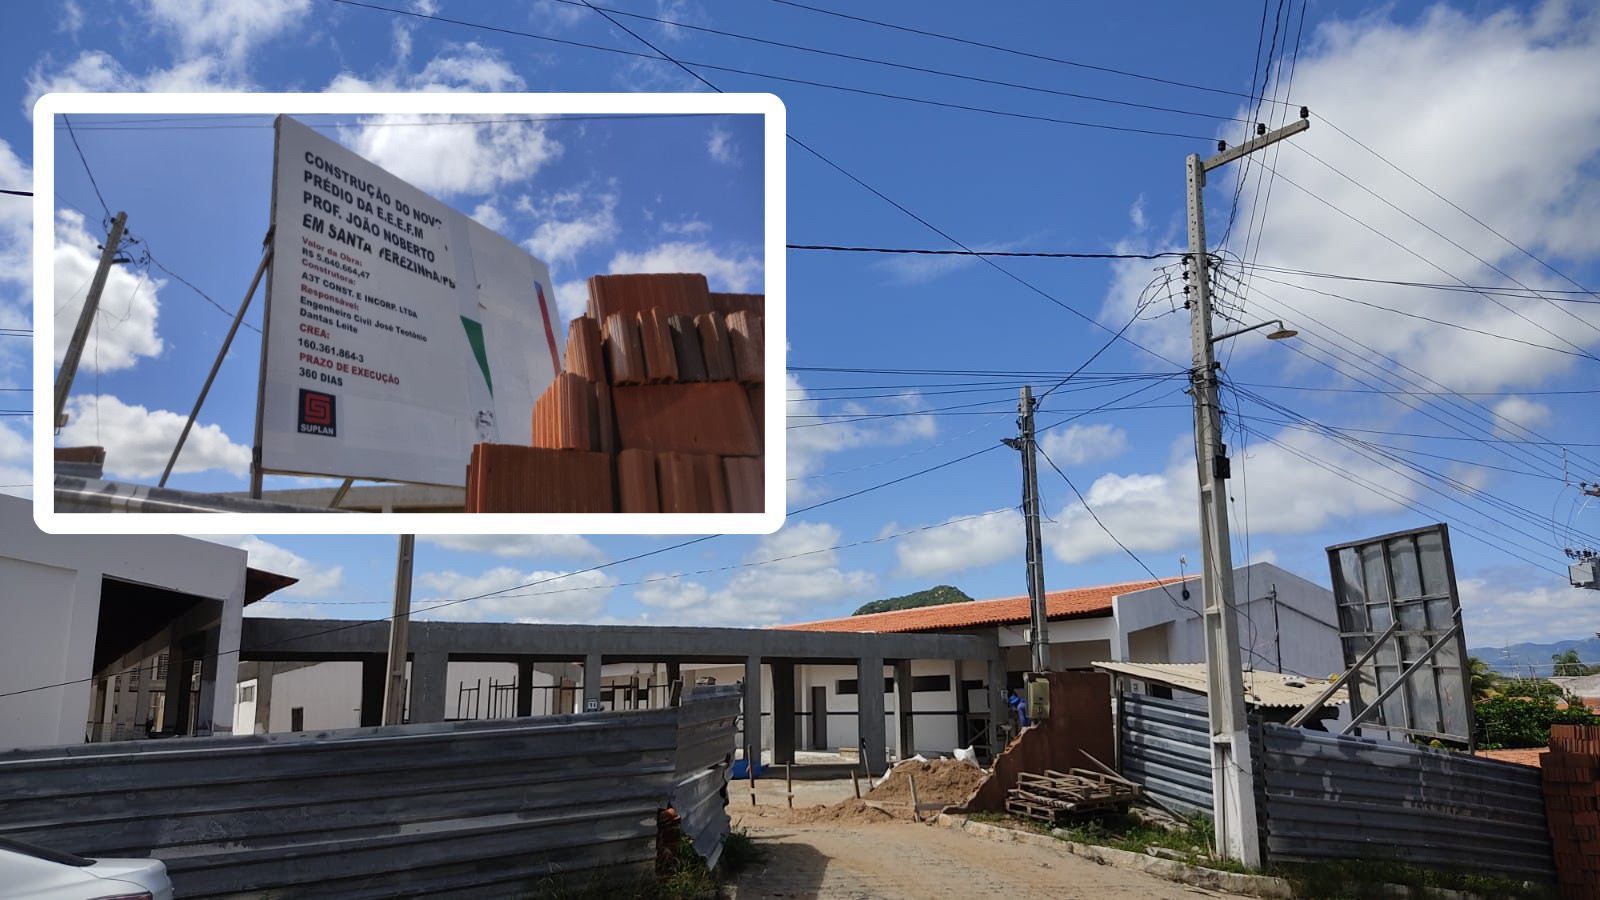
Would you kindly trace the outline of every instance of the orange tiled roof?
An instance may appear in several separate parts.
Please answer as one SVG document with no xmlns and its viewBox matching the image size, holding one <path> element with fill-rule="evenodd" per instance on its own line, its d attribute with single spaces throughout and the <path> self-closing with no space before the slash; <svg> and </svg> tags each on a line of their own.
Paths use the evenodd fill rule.
<svg viewBox="0 0 1600 900">
<path fill-rule="evenodd" d="M 947 604 L 779 626 L 784 630 L 882 633 L 947 631 L 978 627 L 1018 624 L 1030 622 L 1029 597 L 1024 596 Z M 1183 578 L 1168 578 L 1157 581 L 1149 580 L 1046 592 L 1047 616 L 1052 620 L 1110 615 L 1113 597 L 1161 584 L 1177 583 Z"/>
</svg>

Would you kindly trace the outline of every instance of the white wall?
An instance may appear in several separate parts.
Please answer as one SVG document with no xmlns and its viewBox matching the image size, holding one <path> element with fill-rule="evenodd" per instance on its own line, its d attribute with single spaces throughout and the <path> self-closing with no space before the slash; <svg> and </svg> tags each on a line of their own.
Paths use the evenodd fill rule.
<svg viewBox="0 0 1600 900">
<path fill-rule="evenodd" d="M 0 749 L 83 743 L 92 695 L 93 660 L 102 578 L 110 577 L 224 602 L 220 651 L 237 653 L 246 577 L 246 554 L 242 550 L 188 538 L 164 536 L 59 536 L 42 534 L 33 522 L 31 500 L 0 494 L 0 609 L 6 612 L 7 625 L 0 633 L 0 694 L 51 684 L 63 686 L 0 698 Z M 235 666 L 219 666 L 211 710 L 216 733 L 231 731 Z"/>
<path fill-rule="evenodd" d="M 1247 667 L 1321 678 L 1343 671 L 1343 656 L 1339 638 L 1333 592 L 1274 565 L 1259 563 L 1235 570 L 1234 586 L 1242 659 Z M 1191 595 L 1186 601 L 1181 596 L 1182 585 L 1174 584 L 1122 595 L 1114 600 L 1114 617 L 1119 629 L 1119 659 L 1146 662 L 1204 662 L 1204 629 L 1198 611 L 1204 607 L 1203 591 L 1198 577 L 1186 582 Z"/>
</svg>

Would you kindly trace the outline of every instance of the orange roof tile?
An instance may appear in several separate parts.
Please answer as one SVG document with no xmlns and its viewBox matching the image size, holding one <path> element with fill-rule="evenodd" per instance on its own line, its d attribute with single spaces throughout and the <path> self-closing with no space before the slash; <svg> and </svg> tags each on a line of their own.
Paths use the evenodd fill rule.
<svg viewBox="0 0 1600 900">
<path fill-rule="evenodd" d="M 882 633 L 946 631 L 980 627 L 1028 623 L 1031 619 L 1029 598 L 1024 596 L 947 604 L 779 626 L 784 630 Z M 1169 578 L 1158 581 L 1148 580 L 1046 592 L 1047 615 L 1052 620 L 1110 615 L 1114 597 L 1162 584 L 1178 583 L 1183 578 Z"/>
</svg>

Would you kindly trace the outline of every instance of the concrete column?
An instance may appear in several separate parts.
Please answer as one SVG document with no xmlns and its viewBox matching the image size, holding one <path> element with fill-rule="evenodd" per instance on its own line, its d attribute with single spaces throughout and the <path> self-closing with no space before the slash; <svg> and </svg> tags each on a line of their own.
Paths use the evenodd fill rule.
<svg viewBox="0 0 1600 900">
<path fill-rule="evenodd" d="M 230 694 L 225 705 L 217 695 L 219 659 L 220 628 L 205 629 L 200 637 L 201 653 L 200 689 L 197 700 L 195 735 L 210 735 L 215 733 L 218 721 L 215 717 L 220 708 L 227 707 L 229 717 L 224 734 L 231 733 L 232 688 L 233 678 L 227 678 Z"/>
<path fill-rule="evenodd" d="M 273 676 L 277 663 L 267 661 L 257 663 L 257 689 L 256 693 L 257 699 L 255 723 L 255 733 L 266 734 L 270 731 Z"/>
<path fill-rule="evenodd" d="M 962 680 L 963 665 L 961 660 L 953 660 L 951 664 L 952 668 L 952 682 L 954 705 L 956 712 L 956 719 L 955 738 L 957 746 L 962 747 L 969 746 L 971 741 L 967 728 L 968 721 L 970 714 L 970 705 L 967 690 L 963 687 Z"/>
<path fill-rule="evenodd" d="M 744 743 L 758 772 L 762 750 L 762 723 L 761 656 L 751 656 L 746 659 L 743 686 Z"/>
<path fill-rule="evenodd" d="M 874 776 L 880 776 L 887 768 L 886 729 L 884 703 L 884 664 L 881 656 L 861 657 L 857 662 L 858 706 L 858 733 L 860 737 L 862 757 Z"/>
<path fill-rule="evenodd" d="M 446 692 L 448 653 L 443 651 L 418 651 L 411 654 L 411 668 L 408 721 L 412 723 L 444 722 L 446 709 Z"/>
<path fill-rule="evenodd" d="M 793 764 L 795 760 L 796 736 L 796 693 L 795 676 L 796 664 L 792 659 L 771 662 L 771 671 L 773 702 L 773 740 L 774 744 L 773 763 L 778 764 Z"/>
<path fill-rule="evenodd" d="M 681 665 L 678 661 L 670 661 L 666 663 L 666 679 L 669 686 L 673 683 L 678 681 L 682 678 Z M 689 695 L 691 685 L 685 684 L 682 690 L 684 696 Z"/>
<path fill-rule="evenodd" d="M 516 687 L 516 717 L 528 717 L 532 716 L 534 661 L 529 658 L 520 658 L 515 661 L 517 666 Z"/>
<path fill-rule="evenodd" d="M 600 653 L 588 653 L 585 658 L 583 666 L 583 689 L 582 696 L 583 702 L 581 711 L 587 712 L 592 708 L 598 709 L 598 705 L 601 700 L 601 694 L 603 670 L 603 659 Z"/>
<path fill-rule="evenodd" d="M 175 635 L 168 645 L 168 665 L 165 685 L 163 721 L 155 723 L 157 728 L 174 734 L 187 733 L 191 659 L 187 640 L 179 640 Z M 142 729 L 150 710 L 146 681 L 154 679 L 160 657 L 154 656 L 157 665 L 141 673 L 139 701 L 136 705 L 135 731 Z"/>
<path fill-rule="evenodd" d="M 387 660 L 385 656 L 377 655 L 366 655 L 360 661 L 361 671 L 360 714 L 359 724 L 364 727 L 377 726 L 382 724 L 385 685 L 387 674 Z"/>
<path fill-rule="evenodd" d="M 916 754 L 914 719 L 914 694 L 910 660 L 897 660 L 894 664 L 894 674 L 896 693 L 897 746 L 898 758 L 903 760 Z"/>
<path fill-rule="evenodd" d="M 1007 672 L 1003 658 L 989 659 L 987 666 L 987 686 L 989 713 L 988 726 L 988 737 L 991 755 L 998 755 L 1003 748 L 1000 744 L 999 727 L 1006 719 L 1008 711 L 1005 688 Z"/>
</svg>

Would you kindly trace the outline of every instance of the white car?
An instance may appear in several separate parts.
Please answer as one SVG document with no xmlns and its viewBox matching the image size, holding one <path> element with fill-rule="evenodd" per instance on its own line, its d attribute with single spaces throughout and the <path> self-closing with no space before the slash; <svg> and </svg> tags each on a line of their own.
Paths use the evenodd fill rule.
<svg viewBox="0 0 1600 900">
<path fill-rule="evenodd" d="M 174 892 L 164 864 L 160 859 L 90 859 L 0 838 L 0 883 L 5 897 L 21 900 L 171 900 Z"/>
</svg>

